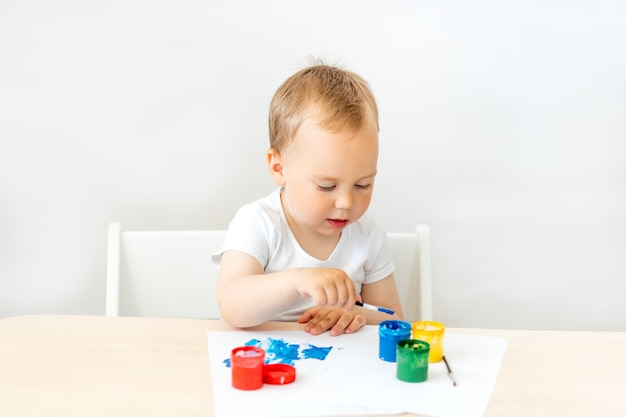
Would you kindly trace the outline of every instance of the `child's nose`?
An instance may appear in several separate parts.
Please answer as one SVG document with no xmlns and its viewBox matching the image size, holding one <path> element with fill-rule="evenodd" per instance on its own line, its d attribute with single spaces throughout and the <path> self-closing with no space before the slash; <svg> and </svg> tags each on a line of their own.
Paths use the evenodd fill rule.
<svg viewBox="0 0 626 417">
<path fill-rule="evenodd" d="M 353 202 L 353 197 L 351 192 L 342 192 L 344 193 L 340 193 L 335 201 L 335 207 L 338 209 L 348 209 L 352 206 Z"/>
</svg>

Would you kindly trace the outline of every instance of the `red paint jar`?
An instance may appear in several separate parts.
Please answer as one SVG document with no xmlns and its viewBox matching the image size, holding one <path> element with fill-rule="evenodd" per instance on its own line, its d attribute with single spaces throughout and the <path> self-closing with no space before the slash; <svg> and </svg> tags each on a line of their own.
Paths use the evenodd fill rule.
<svg viewBox="0 0 626 417">
<path fill-rule="evenodd" d="M 262 387 L 264 380 L 263 370 L 265 357 L 265 351 L 261 348 L 250 346 L 238 347 L 232 350 L 231 355 L 232 387 L 243 390 L 254 390 Z"/>
</svg>

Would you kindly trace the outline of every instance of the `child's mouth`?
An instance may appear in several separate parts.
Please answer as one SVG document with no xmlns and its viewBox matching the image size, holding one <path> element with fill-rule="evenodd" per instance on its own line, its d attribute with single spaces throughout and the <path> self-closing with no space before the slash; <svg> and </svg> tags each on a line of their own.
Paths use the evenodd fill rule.
<svg viewBox="0 0 626 417">
<path fill-rule="evenodd" d="M 331 219 L 327 219 L 328 224 L 332 227 L 335 228 L 343 228 L 348 225 L 349 221 L 350 220 Z"/>
</svg>

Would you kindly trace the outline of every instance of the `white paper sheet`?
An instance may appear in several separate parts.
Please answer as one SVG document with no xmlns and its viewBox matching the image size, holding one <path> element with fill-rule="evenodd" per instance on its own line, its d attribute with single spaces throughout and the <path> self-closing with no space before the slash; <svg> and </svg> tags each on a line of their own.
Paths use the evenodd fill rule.
<svg viewBox="0 0 626 417">
<path fill-rule="evenodd" d="M 453 386 L 443 362 L 430 364 L 427 381 L 419 383 L 402 382 L 396 378 L 396 364 L 378 359 L 378 326 L 366 326 L 354 334 L 332 337 L 327 334 L 312 336 L 302 331 L 234 332 L 207 332 L 216 417 L 248 416 L 253 417 L 310 416 L 392 414 L 407 412 L 437 417 L 479 417 L 484 415 L 508 343 L 508 339 L 445 333 L 444 351 L 457 380 L 457 387 Z M 231 386 L 231 369 L 223 362 L 229 358 L 232 349 L 258 340 L 262 347 L 272 349 L 267 342 L 290 343 L 292 350 L 299 345 L 300 357 L 304 348 L 332 347 L 324 360 L 305 358 L 293 360 L 297 375 L 295 383 L 279 386 L 265 385 L 257 391 L 240 391 Z M 287 356 L 280 353 L 273 360 Z"/>
</svg>

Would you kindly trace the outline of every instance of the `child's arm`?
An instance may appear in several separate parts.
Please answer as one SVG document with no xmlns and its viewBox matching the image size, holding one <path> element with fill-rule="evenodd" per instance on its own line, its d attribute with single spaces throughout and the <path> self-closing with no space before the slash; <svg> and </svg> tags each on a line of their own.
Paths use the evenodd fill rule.
<svg viewBox="0 0 626 417">
<path fill-rule="evenodd" d="M 330 305 L 350 310 L 358 299 L 353 283 L 343 270 L 328 268 L 296 268 L 274 273 L 265 273 L 262 267 L 256 259 L 245 253 L 231 250 L 222 253 L 217 289 L 218 304 L 222 318 L 235 327 L 250 327 L 271 319 L 277 314 L 288 309 L 300 296 L 311 297 L 315 305 L 322 306 Z"/>
</svg>

